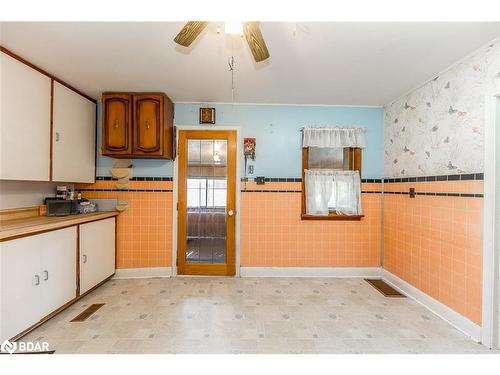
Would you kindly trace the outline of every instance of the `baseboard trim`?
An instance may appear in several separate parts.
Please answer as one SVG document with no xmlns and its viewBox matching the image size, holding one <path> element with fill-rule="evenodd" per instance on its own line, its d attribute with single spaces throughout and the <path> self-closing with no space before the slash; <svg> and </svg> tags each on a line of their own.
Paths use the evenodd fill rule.
<svg viewBox="0 0 500 375">
<path fill-rule="evenodd" d="M 152 268 L 135 268 L 117 269 L 115 274 L 114 279 L 125 279 L 140 278 L 163 277 L 172 277 L 172 267 L 154 267 Z"/>
<path fill-rule="evenodd" d="M 479 343 L 481 339 L 481 327 L 467 318 L 463 316 L 444 304 L 436 300 L 412 285 L 386 270 L 382 268 L 381 273 L 382 279 L 395 288 L 410 298 L 411 298 L 425 307 L 444 320 Z"/>
<path fill-rule="evenodd" d="M 240 277 L 328 277 L 351 278 L 380 277 L 381 268 L 377 267 L 240 267 Z"/>
</svg>

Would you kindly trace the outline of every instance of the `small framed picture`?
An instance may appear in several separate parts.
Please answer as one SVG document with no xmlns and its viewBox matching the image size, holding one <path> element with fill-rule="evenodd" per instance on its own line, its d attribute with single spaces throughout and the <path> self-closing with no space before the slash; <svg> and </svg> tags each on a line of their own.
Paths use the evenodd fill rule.
<svg viewBox="0 0 500 375">
<path fill-rule="evenodd" d="M 215 124 L 215 108 L 200 108 L 199 113 L 199 120 L 200 124 Z"/>
</svg>

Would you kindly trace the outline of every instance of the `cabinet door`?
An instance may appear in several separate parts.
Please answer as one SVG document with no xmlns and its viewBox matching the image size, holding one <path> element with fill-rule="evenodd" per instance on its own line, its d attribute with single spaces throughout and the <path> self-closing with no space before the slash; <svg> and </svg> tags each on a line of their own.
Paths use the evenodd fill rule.
<svg viewBox="0 0 500 375">
<path fill-rule="evenodd" d="M 110 218 L 80 225 L 80 294 L 83 294 L 115 272 L 115 218 Z"/>
<path fill-rule="evenodd" d="M 102 153 L 105 155 L 130 155 L 132 152 L 132 145 L 131 96 L 124 94 L 104 94 L 102 98 L 103 111 L 102 124 Z"/>
<path fill-rule="evenodd" d="M 53 173 L 52 178 L 54 181 L 71 182 L 80 182 L 93 183 L 95 179 L 95 115 L 96 107 L 94 103 L 57 82 L 54 82 L 53 111 Z"/>
<path fill-rule="evenodd" d="M 49 181 L 50 155 L 50 118 L 51 96 L 51 79 L 35 70 L 5 54 L 0 52 L 0 146 L 0 179 L 17 180 Z"/>
<path fill-rule="evenodd" d="M 41 248 L 41 264 L 40 268 L 41 288 L 41 313 L 42 317 L 47 315 L 72 300 L 76 297 L 76 247 L 77 243 L 76 230 L 76 226 L 67 228 L 42 234 L 40 238 Z"/>
<path fill-rule="evenodd" d="M 41 282 L 40 267 L 40 235 L 7 241 L 0 243 L 0 261 L 1 265 L 0 282 L 1 309 L 0 314 L 1 319 L 0 324 L 0 341 L 11 338 L 25 330 L 36 323 L 41 319 L 40 302 L 40 286 Z"/>
<path fill-rule="evenodd" d="M 134 137 L 134 154 L 141 155 L 161 156 L 163 153 L 163 99 L 162 95 L 134 95 L 135 128 Z"/>
</svg>

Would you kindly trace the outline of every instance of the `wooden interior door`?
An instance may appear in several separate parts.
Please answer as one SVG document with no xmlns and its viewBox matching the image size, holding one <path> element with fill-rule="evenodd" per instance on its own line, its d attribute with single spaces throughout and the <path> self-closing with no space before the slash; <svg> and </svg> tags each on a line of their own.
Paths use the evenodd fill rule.
<svg viewBox="0 0 500 375">
<path fill-rule="evenodd" d="M 207 130 L 179 131 L 178 158 L 178 229 L 177 252 L 177 270 L 180 275 L 217 275 L 230 276 L 235 275 L 235 239 L 236 205 L 236 132 L 232 131 Z"/>
<path fill-rule="evenodd" d="M 163 117 L 163 99 L 161 95 L 134 95 L 135 126 L 134 139 L 134 154 L 157 155 L 162 155 L 163 146 L 162 121 Z"/>
<path fill-rule="evenodd" d="M 132 132 L 131 109 L 131 96 L 126 94 L 103 94 L 103 106 L 104 110 L 103 117 L 103 154 L 119 155 L 122 154 L 127 155 L 132 153 Z"/>
</svg>

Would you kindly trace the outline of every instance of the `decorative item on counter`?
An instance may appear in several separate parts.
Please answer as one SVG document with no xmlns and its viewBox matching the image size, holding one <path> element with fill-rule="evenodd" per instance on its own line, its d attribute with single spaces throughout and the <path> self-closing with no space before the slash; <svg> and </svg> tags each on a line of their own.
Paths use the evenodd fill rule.
<svg viewBox="0 0 500 375">
<path fill-rule="evenodd" d="M 199 123 L 202 124 L 215 124 L 215 108 L 200 108 L 199 111 Z"/>
<path fill-rule="evenodd" d="M 83 214 L 95 212 L 97 211 L 97 204 L 90 202 L 86 199 L 82 199 L 82 200 L 78 205 L 78 212 L 81 214 Z"/>
<path fill-rule="evenodd" d="M 129 208 L 128 203 L 127 201 L 119 200 L 116 206 L 116 210 L 120 212 L 122 212 L 128 209 Z"/>
<path fill-rule="evenodd" d="M 67 199 L 68 190 L 67 186 L 63 185 L 58 185 L 56 189 L 56 199 Z"/>
</svg>

